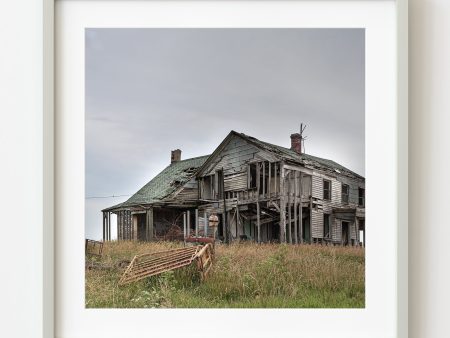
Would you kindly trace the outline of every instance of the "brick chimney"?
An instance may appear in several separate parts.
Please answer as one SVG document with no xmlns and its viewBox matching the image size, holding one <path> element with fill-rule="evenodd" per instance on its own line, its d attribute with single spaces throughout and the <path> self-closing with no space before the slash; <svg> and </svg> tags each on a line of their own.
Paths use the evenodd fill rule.
<svg viewBox="0 0 450 338">
<path fill-rule="evenodd" d="M 296 153 L 301 154 L 302 154 L 302 137 L 300 133 L 293 133 L 295 134 L 291 134 L 291 150 L 294 150 Z"/>
<path fill-rule="evenodd" d="M 177 162 L 181 160 L 181 150 L 179 149 L 175 149 L 177 150 L 172 150 L 171 153 L 171 163 Z"/>
</svg>

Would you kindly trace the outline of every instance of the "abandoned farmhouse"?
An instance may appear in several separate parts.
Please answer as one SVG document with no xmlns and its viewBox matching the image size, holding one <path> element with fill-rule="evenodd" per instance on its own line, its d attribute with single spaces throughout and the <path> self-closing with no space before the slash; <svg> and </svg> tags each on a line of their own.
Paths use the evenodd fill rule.
<svg viewBox="0 0 450 338">
<path fill-rule="evenodd" d="M 172 151 L 170 164 L 161 172 L 125 202 L 103 210 L 103 240 L 111 240 L 111 213 L 117 214 L 117 240 L 134 240 L 143 241 L 181 239 L 192 236 L 211 236 L 215 233 L 216 238 L 227 242 L 247 240 L 261 242 L 318 243 L 345 245 L 365 245 L 365 178 L 332 161 L 309 155 L 303 152 L 303 139 L 300 133 L 291 134 L 291 149 L 264 142 L 242 133 L 231 131 L 211 155 L 182 160 L 180 149 Z M 217 216 L 219 222 L 217 228 L 209 225 L 211 215 Z"/>
</svg>

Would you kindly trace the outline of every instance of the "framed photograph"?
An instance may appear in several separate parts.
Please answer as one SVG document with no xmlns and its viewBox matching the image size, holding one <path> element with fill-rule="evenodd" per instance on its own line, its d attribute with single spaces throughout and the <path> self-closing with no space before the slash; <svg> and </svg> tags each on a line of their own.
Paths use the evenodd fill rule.
<svg viewBox="0 0 450 338">
<path fill-rule="evenodd" d="M 46 249 L 45 332 L 52 337 L 117 337 L 176 336 L 193 337 L 203 332 L 217 336 L 282 337 L 407 337 L 407 1 L 298 1 L 48 1 L 44 13 L 48 57 L 45 64 L 47 120 L 43 128 L 47 131 L 47 221 L 43 245 Z"/>
</svg>

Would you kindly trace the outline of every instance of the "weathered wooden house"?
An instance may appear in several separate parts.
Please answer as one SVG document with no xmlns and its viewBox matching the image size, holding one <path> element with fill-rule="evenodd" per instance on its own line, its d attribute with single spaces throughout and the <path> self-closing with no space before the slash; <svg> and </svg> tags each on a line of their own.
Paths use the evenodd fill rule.
<svg viewBox="0 0 450 338">
<path fill-rule="evenodd" d="M 202 235 L 208 228 L 208 216 L 214 214 L 219 217 L 218 237 L 224 241 L 249 240 L 260 242 L 325 243 L 347 245 L 360 245 L 360 231 L 365 235 L 365 178 L 332 161 L 306 154 L 302 150 L 302 136 L 297 133 L 291 135 L 291 149 L 264 142 L 244 134 L 231 131 L 211 155 L 180 161 L 180 150 L 172 151 L 172 163 L 126 202 L 104 210 L 104 225 L 105 239 L 111 238 L 107 233 L 111 211 L 118 215 L 118 239 L 151 240 L 162 236 L 174 223 L 185 229 L 185 237 L 191 234 Z"/>
</svg>

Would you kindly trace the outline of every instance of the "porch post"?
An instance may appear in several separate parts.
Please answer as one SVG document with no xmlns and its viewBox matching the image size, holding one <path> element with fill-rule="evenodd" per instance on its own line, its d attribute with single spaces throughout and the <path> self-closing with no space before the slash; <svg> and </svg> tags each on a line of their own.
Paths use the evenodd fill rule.
<svg viewBox="0 0 450 338">
<path fill-rule="evenodd" d="M 258 243 L 261 243 L 261 235 L 260 218 L 260 206 L 259 201 L 256 202 L 257 210 L 257 232 L 258 230 L 257 239 Z"/>
<path fill-rule="evenodd" d="M 292 198 L 291 193 L 292 195 L 291 182 L 292 172 L 293 171 L 289 172 L 287 176 L 288 182 L 288 235 L 289 243 L 292 244 L 292 223 L 291 210 Z"/>
<path fill-rule="evenodd" d="M 183 212 L 183 227 L 184 241 L 186 238 L 187 220 L 186 213 L 187 212 Z"/>
<path fill-rule="evenodd" d="M 105 234 L 106 236 L 105 230 L 106 232 L 105 221 L 105 212 L 103 212 L 102 222 L 103 230 L 103 240 L 104 242 L 106 238 Z"/>
<path fill-rule="evenodd" d="M 190 210 L 187 210 L 187 224 L 186 228 L 187 232 L 186 233 L 186 238 L 189 237 L 190 237 Z"/>
<path fill-rule="evenodd" d="M 109 212 L 107 213 L 108 225 L 108 229 L 109 241 L 111 241 L 111 224 L 110 217 L 111 213 Z"/>
<path fill-rule="evenodd" d="M 300 172 L 300 179 L 299 183 L 300 187 L 299 186 L 300 194 L 300 198 L 299 217 L 299 231 L 300 243 L 303 244 L 303 224 L 302 203 L 303 190 L 302 181 L 303 174 L 304 173 Z"/>
<path fill-rule="evenodd" d="M 208 237 L 208 220 L 209 222 L 207 215 L 206 210 L 204 213 L 204 237 Z"/>
<path fill-rule="evenodd" d="M 280 164 L 280 242 L 286 242 L 286 206 L 285 185 L 285 181 L 284 164 L 282 161 Z"/>
<path fill-rule="evenodd" d="M 154 227 L 153 220 L 153 211 L 154 213 L 153 207 L 150 207 L 146 212 L 146 240 L 149 241 L 153 240 L 153 225 Z"/>
<path fill-rule="evenodd" d="M 195 237 L 198 237 L 199 223 L 199 218 L 198 209 L 195 209 Z"/>
<path fill-rule="evenodd" d="M 298 173 L 296 170 L 294 173 L 294 236 L 295 244 L 298 244 L 298 220 L 297 216 L 298 202 Z"/>
</svg>

